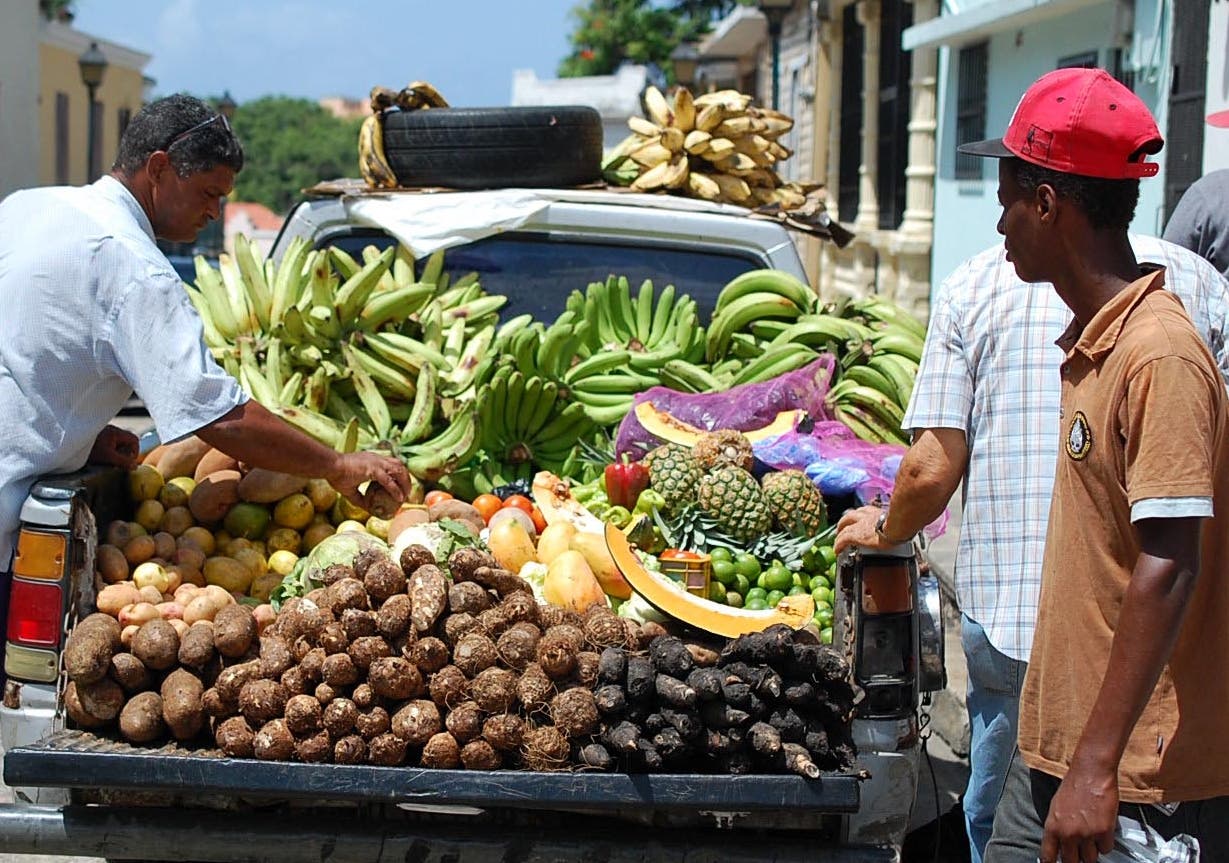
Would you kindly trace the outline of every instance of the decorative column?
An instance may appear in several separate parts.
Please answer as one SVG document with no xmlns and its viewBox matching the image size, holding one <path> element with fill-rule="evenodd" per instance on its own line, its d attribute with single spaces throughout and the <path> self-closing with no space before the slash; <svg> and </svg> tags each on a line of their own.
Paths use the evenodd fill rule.
<svg viewBox="0 0 1229 863">
<path fill-rule="evenodd" d="M 881 50 L 880 35 L 881 0 L 857 0 L 857 19 L 864 29 L 863 73 L 864 77 L 862 137 L 859 198 L 855 229 L 868 235 L 878 229 L 879 211 L 877 196 L 877 156 L 879 129 L 880 54 Z"/>
<path fill-rule="evenodd" d="M 911 104 L 909 125 L 908 164 L 906 171 L 906 205 L 899 234 L 912 240 L 925 240 L 928 246 L 933 238 L 934 203 L 936 168 L 935 148 L 937 124 L 936 100 L 938 48 L 923 48 L 912 52 Z M 913 0 L 915 25 L 938 16 L 938 0 Z"/>
<path fill-rule="evenodd" d="M 841 98 L 840 88 L 827 83 L 826 88 L 828 106 L 826 163 L 823 167 L 828 198 L 829 214 L 834 220 L 838 217 L 838 194 L 840 179 L 840 132 L 842 123 Z M 820 40 L 828 46 L 828 69 L 830 79 L 838 76 L 842 68 L 844 48 L 841 21 L 842 6 L 834 0 L 830 20 L 823 23 L 819 29 Z M 819 290 L 821 296 L 832 297 L 836 292 L 836 271 L 839 251 L 833 243 L 825 241 L 821 245 L 821 258 Z M 817 85 L 816 107 L 823 104 L 819 95 L 820 90 Z M 821 167 L 816 164 L 816 176 L 820 176 Z M 820 75 L 819 63 L 815 74 Z"/>
</svg>

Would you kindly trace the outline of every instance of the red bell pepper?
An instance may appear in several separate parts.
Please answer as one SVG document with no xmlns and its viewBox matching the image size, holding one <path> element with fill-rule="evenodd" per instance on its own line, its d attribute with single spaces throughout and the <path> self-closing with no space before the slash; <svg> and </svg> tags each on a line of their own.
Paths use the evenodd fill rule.
<svg viewBox="0 0 1229 863">
<path fill-rule="evenodd" d="M 649 471 L 643 464 L 630 462 L 625 455 L 623 461 L 607 465 L 604 470 L 604 476 L 607 498 L 612 506 L 622 506 L 630 511 L 634 508 L 640 495 L 649 485 Z"/>
</svg>

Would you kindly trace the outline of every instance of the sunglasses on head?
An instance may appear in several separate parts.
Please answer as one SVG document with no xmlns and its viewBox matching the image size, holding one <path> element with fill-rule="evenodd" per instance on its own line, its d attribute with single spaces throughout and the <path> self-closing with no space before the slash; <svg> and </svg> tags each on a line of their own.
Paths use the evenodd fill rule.
<svg viewBox="0 0 1229 863">
<path fill-rule="evenodd" d="M 195 133 L 212 125 L 220 123 L 221 127 L 229 134 L 233 135 L 233 131 L 225 115 L 219 113 L 193 126 L 173 137 L 163 150 L 164 152 L 168 152 L 178 143 L 191 136 Z"/>
</svg>

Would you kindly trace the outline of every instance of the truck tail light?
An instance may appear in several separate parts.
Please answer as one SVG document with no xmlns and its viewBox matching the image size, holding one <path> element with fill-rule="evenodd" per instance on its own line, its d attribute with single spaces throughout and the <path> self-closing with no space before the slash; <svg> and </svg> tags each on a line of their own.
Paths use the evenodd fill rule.
<svg viewBox="0 0 1229 863">
<path fill-rule="evenodd" d="M 47 531 L 24 528 L 19 535 L 13 565 L 13 574 L 30 579 L 46 580 L 59 582 L 65 576 L 65 561 L 68 537 L 67 533 L 59 531 Z"/>
<path fill-rule="evenodd" d="M 60 644 L 63 624 L 62 591 L 59 583 L 40 583 L 15 577 L 12 583 L 8 618 L 7 637 L 10 642 L 23 646 L 57 648 Z"/>
<path fill-rule="evenodd" d="M 64 584 L 68 567 L 66 563 L 69 535 L 67 531 L 24 526 L 18 537 L 8 602 L 4 664 L 5 674 L 14 679 L 42 682 L 54 682 L 58 677 L 59 651 L 64 636 L 65 608 Z"/>
</svg>

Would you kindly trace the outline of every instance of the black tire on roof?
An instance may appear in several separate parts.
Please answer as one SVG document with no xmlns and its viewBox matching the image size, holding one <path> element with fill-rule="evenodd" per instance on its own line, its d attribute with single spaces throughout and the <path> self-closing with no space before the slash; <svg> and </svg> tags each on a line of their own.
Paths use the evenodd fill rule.
<svg viewBox="0 0 1229 863">
<path fill-rule="evenodd" d="M 384 144 L 386 156 L 402 187 L 441 186 L 466 189 L 521 186 L 542 187 L 583 185 L 599 179 L 603 136 L 600 116 L 594 108 L 575 106 L 493 108 L 441 108 L 384 114 Z"/>
</svg>

